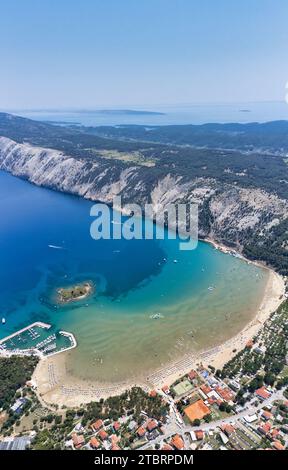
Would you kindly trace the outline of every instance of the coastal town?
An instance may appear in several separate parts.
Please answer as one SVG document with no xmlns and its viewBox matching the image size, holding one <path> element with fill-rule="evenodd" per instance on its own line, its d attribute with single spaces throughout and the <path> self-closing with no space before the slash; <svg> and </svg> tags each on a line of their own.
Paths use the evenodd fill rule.
<svg viewBox="0 0 288 470">
<path fill-rule="evenodd" d="M 255 449 L 284 450 L 288 447 L 288 302 L 286 299 L 269 318 L 255 336 L 220 369 L 200 364 L 169 385 L 164 385 L 156 389 L 131 388 L 120 395 L 94 401 L 75 408 L 46 404 L 37 391 L 37 385 L 27 373 L 25 382 L 5 399 L 0 396 L 0 422 L 1 428 L 0 449 L 59 449 L 82 450 L 125 450 L 130 449 L 151 450 L 244 450 Z"/>
</svg>

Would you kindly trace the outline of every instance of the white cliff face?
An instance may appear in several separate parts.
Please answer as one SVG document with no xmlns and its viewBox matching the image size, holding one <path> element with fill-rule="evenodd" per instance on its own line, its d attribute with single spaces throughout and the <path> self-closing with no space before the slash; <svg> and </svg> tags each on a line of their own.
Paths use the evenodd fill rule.
<svg viewBox="0 0 288 470">
<path fill-rule="evenodd" d="M 133 173 L 133 167 L 121 172 L 118 180 L 110 184 L 101 183 L 107 174 L 107 169 L 103 169 L 97 161 L 93 163 L 68 156 L 59 151 L 50 149 L 45 149 L 27 144 L 19 144 L 5 137 L 0 137 L 0 169 L 8 171 L 17 176 L 21 176 L 38 185 L 50 187 L 63 191 L 77 194 L 93 200 L 103 199 L 107 202 L 111 202 L 113 196 L 118 194 L 126 188 L 128 176 Z"/>
<path fill-rule="evenodd" d="M 137 169 L 137 167 L 129 167 L 121 172 L 118 179 L 116 179 L 116 181 L 104 185 L 101 190 L 101 198 L 105 197 L 105 201 L 108 202 L 112 202 L 113 198 L 114 197 L 120 195 L 124 190 L 125 192 L 126 187 L 129 186 L 129 178 L 132 177 Z"/>
<path fill-rule="evenodd" d="M 2 169 L 9 171 L 15 175 L 27 178 L 32 182 L 39 185 L 48 186 L 52 184 L 64 190 L 73 184 L 77 183 L 77 174 L 83 170 L 83 163 L 67 156 L 62 153 L 54 150 L 35 147 L 27 144 L 19 144 L 2 136 L 0 139 L 0 164 Z"/>
<path fill-rule="evenodd" d="M 151 203 L 156 211 L 175 202 L 192 202 L 198 204 L 205 217 L 200 218 L 200 232 L 202 236 L 210 236 L 217 240 L 241 246 L 248 228 L 260 239 L 273 227 L 288 217 L 287 201 L 282 200 L 275 195 L 269 194 L 259 189 L 247 188 L 220 183 L 216 180 L 207 178 L 196 178 L 184 183 L 181 176 L 171 175 L 168 171 L 164 177 L 159 178 L 153 173 L 153 169 L 136 166 L 122 165 L 110 161 L 98 159 L 90 160 L 72 157 L 56 150 L 37 147 L 26 144 L 19 144 L 8 138 L 0 137 L 0 169 L 5 170 L 16 176 L 24 177 L 35 184 L 79 195 L 89 199 L 111 203 L 114 196 L 121 195 L 125 202 L 142 204 Z"/>
<path fill-rule="evenodd" d="M 152 189 L 151 194 L 151 201 L 153 208 L 156 213 L 164 207 L 180 199 L 186 195 L 189 185 L 181 185 L 181 177 L 173 177 L 169 174 L 159 181 L 157 185 Z"/>
<path fill-rule="evenodd" d="M 221 230 L 221 227 L 226 227 L 238 232 L 240 235 L 249 228 L 258 231 L 261 227 L 262 235 L 266 230 L 270 230 L 274 226 L 278 225 L 280 221 L 288 217 L 288 213 L 287 202 L 273 195 L 259 189 L 238 188 L 234 188 L 224 192 L 216 197 L 212 198 L 210 205 L 210 210 L 215 220 L 214 231 Z"/>
</svg>

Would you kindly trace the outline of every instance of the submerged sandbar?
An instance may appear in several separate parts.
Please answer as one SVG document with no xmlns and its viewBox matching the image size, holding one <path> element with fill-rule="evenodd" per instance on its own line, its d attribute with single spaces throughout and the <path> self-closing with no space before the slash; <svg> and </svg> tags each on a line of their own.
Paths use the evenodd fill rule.
<svg viewBox="0 0 288 470">
<path fill-rule="evenodd" d="M 285 285 L 282 277 L 269 269 L 269 276 L 261 302 L 254 314 L 254 318 L 234 336 L 229 337 L 223 342 L 218 342 L 213 348 L 203 349 L 198 352 L 190 352 L 165 365 L 160 369 L 155 365 L 154 371 L 150 370 L 148 374 L 141 373 L 137 376 L 131 375 L 131 377 L 116 383 L 112 381 L 102 382 L 95 377 L 94 381 L 90 377 L 82 378 L 75 376 L 69 368 L 69 353 L 40 361 L 35 371 L 34 378 L 38 386 L 38 391 L 47 403 L 52 403 L 60 405 L 77 406 L 90 401 L 115 395 L 124 390 L 134 385 L 139 385 L 145 388 L 159 388 L 164 384 L 170 384 L 201 362 L 205 365 L 211 364 L 217 367 L 221 367 L 237 352 L 244 347 L 248 340 L 254 336 L 264 324 L 272 312 L 276 311 L 284 299 Z M 52 367 L 57 377 L 57 385 L 52 386 L 49 377 L 49 371 Z"/>
</svg>

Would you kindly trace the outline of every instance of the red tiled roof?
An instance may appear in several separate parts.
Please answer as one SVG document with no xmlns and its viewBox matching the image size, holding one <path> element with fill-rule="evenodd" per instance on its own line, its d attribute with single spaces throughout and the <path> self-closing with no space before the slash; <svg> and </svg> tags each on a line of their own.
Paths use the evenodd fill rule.
<svg viewBox="0 0 288 470">
<path fill-rule="evenodd" d="M 108 436 L 107 432 L 103 429 L 100 431 L 99 431 L 98 435 L 101 439 L 103 441 L 107 439 L 108 437 Z"/>
<path fill-rule="evenodd" d="M 169 451 L 174 449 L 168 444 L 164 444 L 161 449 L 162 450 Z"/>
<path fill-rule="evenodd" d="M 148 421 L 147 426 L 148 431 L 150 432 L 158 427 L 158 423 L 154 420 L 152 420 L 152 419 Z"/>
<path fill-rule="evenodd" d="M 139 437 L 143 437 L 144 436 L 146 432 L 144 428 L 141 426 L 140 426 L 137 431 L 137 433 Z"/>
<path fill-rule="evenodd" d="M 271 424 L 267 422 L 266 423 L 262 423 L 258 428 L 259 431 L 266 435 L 270 430 L 271 428 Z"/>
<path fill-rule="evenodd" d="M 272 413 L 268 411 L 264 411 L 262 415 L 262 417 L 263 417 L 267 420 L 271 419 L 273 417 Z"/>
<path fill-rule="evenodd" d="M 99 448 L 100 444 L 100 442 L 96 439 L 97 438 L 93 436 L 90 441 L 90 445 L 94 448 Z"/>
<path fill-rule="evenodd" d="M 75 432 L 72 436 L 72 440 L 75 447 L 79 447 L 83 445 L 84 445 L 85 441 L 84 436 L 82 435 L 77 435 Z"/>
<path fill-rule="evenodd" d="M 206 395 L 213 390 L 208 386 L 205 384 L 200 387 L 203 393 Z"/>
<path fill-rule="evenodd" d="M 275 441 L 274 441 L 272 445 L 273 445 L 273 447 L 277 450 L 285 450 L 285 448 L 281 443 L 281 442 L 277 440 Z"/>
<path fill-rule="evenodd" d="M 168 385 L 164 385 L 162 388 L 162 390 L 164 393 L 168 393 L 169 392 L 169 388 Z"/>
<path fill-rule="evenodd" d="M 111 434 L 113 435 L 110 435 L 110 439 L 112 443 L 112 445 L 117 444 L 119 442 L 120 438 L 120 437 L 115 434 Z"/>
<path fill-rule="evenodd" d="M 152 396 L 153 398 L 157 396 L 157 394 L 156 390 L 151 390 L 149 394 L 151 398 Z"/>
<path fill-rule="evenodd" d="M 274 429 L 270 431 L 270 436 L 271 434 L 272 438 L 276 438 L 274 437 L 278 436 L 279 432 L 279 430 L 275 428 Z"/>
<path fill-rule="evenodd" d="M 197 439 L 198 440 L 202 440 L 204 437 L 204 432 L 201 430 L 197 430 L 196 432 L 195 430 L 195 435 Z"/>
<path fill-rule="evenodd" d="M 196 378 L 197 376 L 197 375 L 196 371 L 192 370 L 188 373 L 188 376 L 191 381 L 192 380 Z"/>
<path fill-rule="evenodd" d="M 234 395 L 230 389 L 228 388 L 223 388 L 218 386 L 216 389 L 215 389 L 218 394 L 219 395 L 220 395 L 223 400 L 228 401 L 232 400 L 234 396 Z"/>
<path fill-rule="evenodd" d="M 228 436 L 235 432 L 235 428 L 231 425 L 229 423 L 227 424 L 223 424 L 221 427 L 222 431 L 226 433 Z"/>
<path fill-rule="evenodd" d="M 111 450 L 114 451 L 121 450 L 121 449 L 118 445 L 114 444 L 116 445 L 112 445 Z"/>
<path fill-rule="evenodd" d="M 180 450 L 184 449 L 184 443 L 180 435 L 176 434 L 172 439 L 170 444 L 178 450 Z"/>
<path fill-rule="evenodd" d="M 103 425 L 103 421 L 100 419 L 97 420 L 97 421 L 92 424 L 91 425 L 92 429 L 96 431 L 98 431 Z"/>
<path fill-rule="evenodd" d="M 269 398 L 270 394 L 263 385 L 262 387 L 256 390 L 255 393 L 258 396 L 264 399 L 265 399 Z"/>
</svg>

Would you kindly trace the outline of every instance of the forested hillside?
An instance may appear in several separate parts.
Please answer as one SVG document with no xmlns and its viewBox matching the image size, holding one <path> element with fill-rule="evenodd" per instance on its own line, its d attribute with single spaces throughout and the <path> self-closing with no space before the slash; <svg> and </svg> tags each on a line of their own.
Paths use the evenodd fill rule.
<svg viewBox="0 0 288 470">
<path fill-rule="evenodd" d="M 199 205 L 199 237 L 208 237 L 242 251 L 248 258 L 263 260 L 282 274 L 288 274 L 287 238 L 288 198 L 288 158 L 285 154 L 287 122 L 243 125 L 167 126 L 153 129 L 136 126 L 101 128 L 65 127 L 38 122 L 0 112 L 0 168 L 27 179 L 36 184 L 75 194 L 91 199 L 111 203 L 114 195 L 121 195 L 124 203 L 129 202 L 143 204 L 151 202 L 156 209 L 161 204 L 165 206 L 172 202 L 193 202 Z"/>
</svg>

